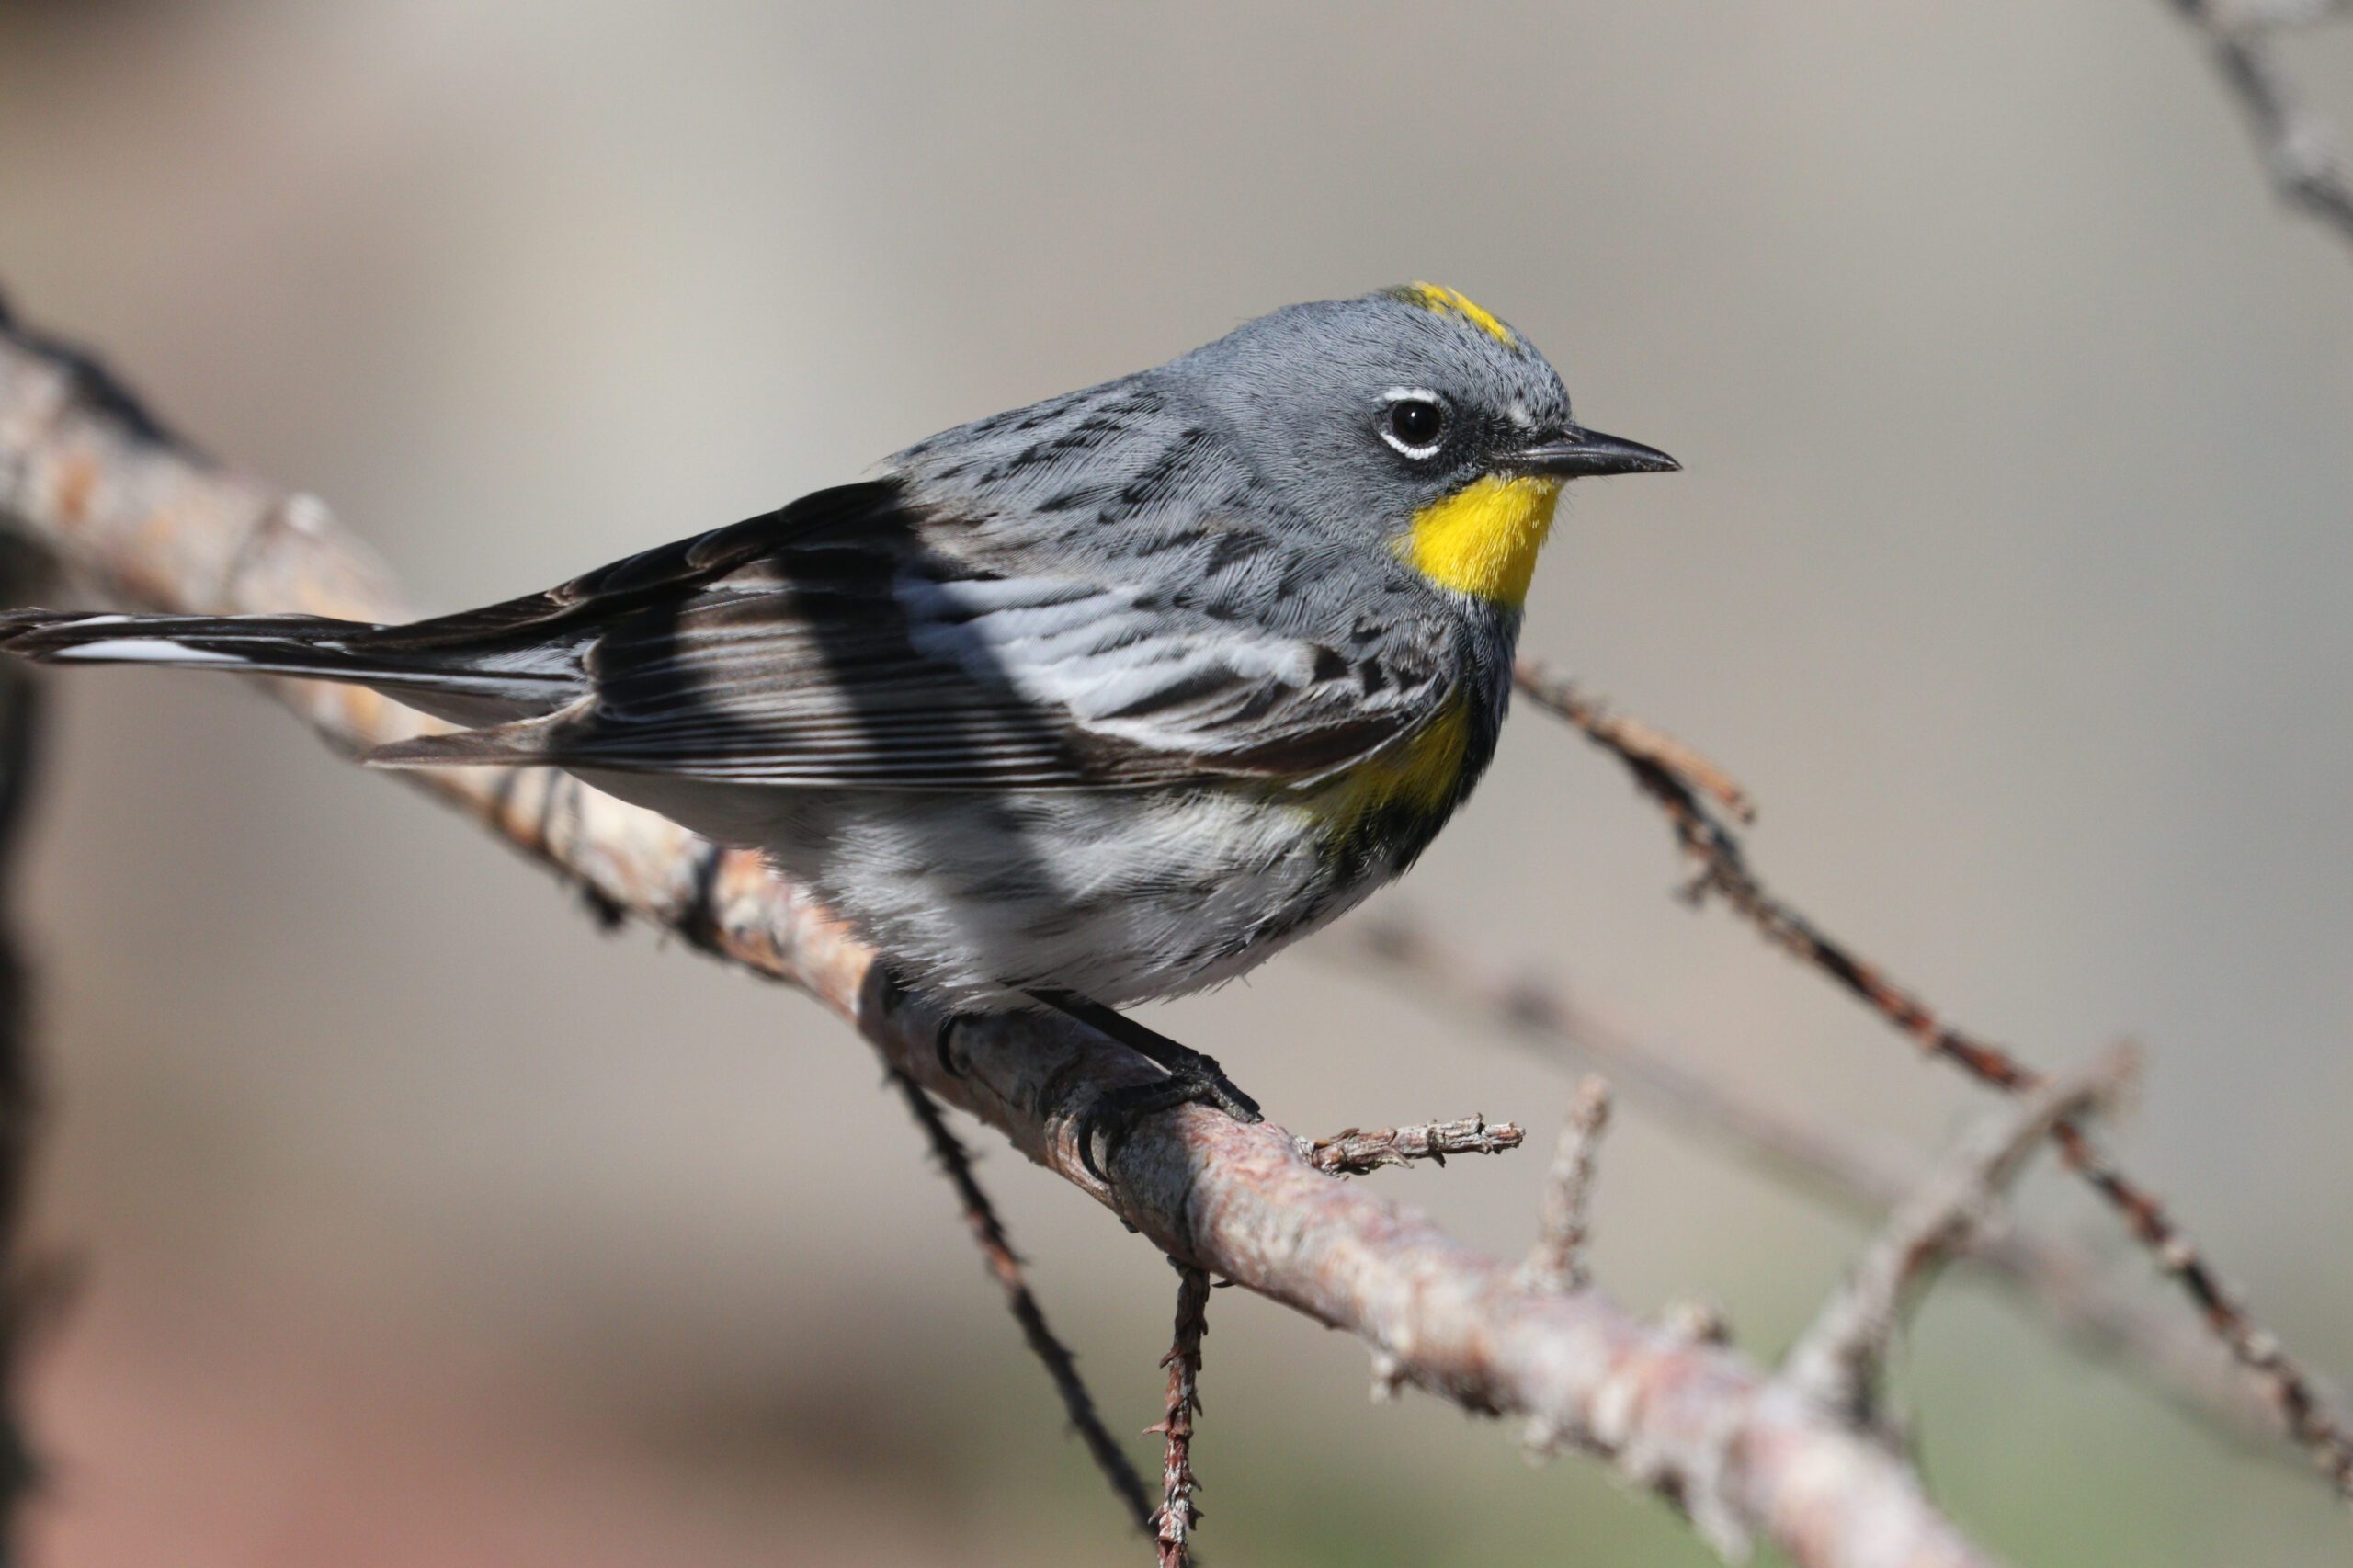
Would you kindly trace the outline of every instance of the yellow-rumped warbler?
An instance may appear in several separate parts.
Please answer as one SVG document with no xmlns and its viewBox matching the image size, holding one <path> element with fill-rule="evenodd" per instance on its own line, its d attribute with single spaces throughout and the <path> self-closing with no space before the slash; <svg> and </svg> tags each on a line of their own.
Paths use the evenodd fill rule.
<svg viewBox="0 0 2353 1568">
<path fill-rule="evenodd" d="M 1161 367 L 950 429 L 900 452 L 878 478 L 812 494 L 772 513 L 631 558 L 538 596 L 405 626 L 375 626 L 306 617 L 137 618 L 27 612 L 0 622 L 7 650 L 40 659 L 189 665 L 358 682 L 467 729 L 381 748 L 375 764 L 554 766 L 722 842 L 758 847 L 886 955 L 895 979 L 957 1012 L 1044 1003 L 1108 1028 L 1171 1069 L 1131 1110 L 1206 1096 L 1245 1116 L 1256 1109 L 1206 1062 L 1108 1010 L 1234 977 L 1402 873 L 1462 801 L 1490 760 L 1508 697 L 1520 609 L 1564 479 L 1676 469 L 1665 453 L 1578 426 L 1556 370 L 1510 327 L 1453 290 L 1423 284 L 1278 311 Z"/>
</svg>

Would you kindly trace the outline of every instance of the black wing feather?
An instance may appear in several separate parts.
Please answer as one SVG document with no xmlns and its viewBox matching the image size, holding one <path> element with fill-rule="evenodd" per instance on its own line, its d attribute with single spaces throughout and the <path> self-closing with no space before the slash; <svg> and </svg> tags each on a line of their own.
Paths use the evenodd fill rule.
<svg viewBox="0 0 2353 1568">
<path fill-rule="evenodd" d="M 543 719 L 390 748 L 378 760 L 530 762 L 786 787 L 961 790 L 1131 788 L 1243 778 L 1295 781 L 1324 776 L 1402 737 L 1441 707 L 1449 687 L 1435 650 L 1383 649 L 1390 666 L 1369 676 L 1359 658 L 1171 605 L 1144 588 L 1081 576 L 1006 575 L 966 561 L 945 542 L 973 538 L 972 518 L 934 518 L 883 481 L 820 493 L 770 515 L 629 559 L 541 595 L 379 634 L 383 652 L 573 644 L 589 697 Z"/>
</svg>

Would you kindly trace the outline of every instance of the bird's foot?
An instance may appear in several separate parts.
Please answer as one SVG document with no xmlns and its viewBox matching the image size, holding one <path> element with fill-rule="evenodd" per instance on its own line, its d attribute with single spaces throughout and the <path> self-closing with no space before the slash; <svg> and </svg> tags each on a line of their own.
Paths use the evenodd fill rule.
<svg viewBox="0 0 2353 1568">
<path fill-rule="evenodd" d="M 1100 1096 L 1085 1115 L 1078 1130 L 1081 1161 L 1097 1179 L 1136 1125 L 1144 1119 L 1187 1104 L 1205 1104 L 1246 1125 L 1264 1119 L 1258 1103 L 1226 1076 L 1217 1060 L 1158 1033 L 1107 1006 L 1074 994 L 1040 993 L 1040 1000 L 1146 1056 L 1165 1070 L 1166 1077 L 1121 1086 Z"/>
<path fill-rule="evenodd" d="M 1212 1107 L 1242 1123 L 1256 1123 L 1264 1119 L 1254 1100 L 1215 1070 L 1212 1062 L 1209 1074 L 1198 1076 L 1188 1073 L 1172 1073 L 1162 1078 L 1123 1085 L 1101 1095 L 1084 1113 L 1078 1128 L 1078 1149 L 1084 1167 L 1098 1180 L 1108 1180 L 1107 1168 L 1139 1124 L 1146 1119 L 1190 1103 Z"/>
</svg>

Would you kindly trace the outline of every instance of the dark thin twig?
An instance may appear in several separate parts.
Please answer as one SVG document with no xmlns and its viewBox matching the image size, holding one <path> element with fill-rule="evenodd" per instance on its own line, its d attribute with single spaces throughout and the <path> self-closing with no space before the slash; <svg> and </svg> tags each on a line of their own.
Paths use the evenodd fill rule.
<svg viewBox="0 0 2353 1568">
<path fill-rule="evenodd" d="M 1481 1115 L 1457 1120 L 1364 1131 L 1354 1128 L 1317 1140 L 1296 1139 L 1302 1155 L 1321 1169 L 1338 1176 L 1365 1175 L 1381 1168 L 1426 1160 L 1442 1166 L 1449 1155 L 1500 1153 L 1519 1147 L 1524 1139 L 1523 1130 L 1513 1122 L 1488 1123 Z"/>
<path fill-rule="evenodd" d="M 1579 1083 L 1568 1110 L 1547 1181 L 1540 1218 L 1538 1237 L 1521 1268 L 1521 1278 L 1535 1287 L 1560 1291 L 1584 1289 L 1590 1280 L 1582 1255 L 1587 1237 L 1587 1201 L 1599 1140 L 1607 1128 L 1612 1108 L 1608 1083 L 1597 1074 L 1588 1074 Z"/>
<path fill-rule="evenodd" d="M 1203 1516 L 1192 1501 L 1199 1486 L 1190 1465 L 1190 1445 L 1194 1431 L 1194 1417 L 1201 1412 L 1198 1385 L 1211 1283 L 1204 1269 L 1171 1260 L 1180 1277 L 1171 1346 L 1160 1364 L 1168 1370 L 1165 1412 L 1163 1422 L 1147 1430 L 1164 1436 L 1164 1504 L 1154 1518 L 1154 1535 L 1160 1568 L 1184 1568 L 1190 1562 L 1189 1539 Z"/>
<path fill-rule="evenodd" d="M 1028 1346 L 1047 1370 L 1073 1424 L 1121 1506 L 1143 1534 L 1154 1533 L 1154 1512 L 1142 1479 L 1101 1417 L 1069 1351 L 1051 1330 L 1001 1223 L 973 1172 L 970 1152 L 955 1135 L 930 1096 L 912 1079 L 895 1071 L 891 1076 L 929 1141 L 936 1158 L 956 1190 L 966 1220 L 989 1273 L 999 1284 Z"/>
<path fill-rule="evenodd" d="M 2205 37 L 2216 70 L 2244 116 L 2273 184 L 2281 198 L 2335 230 L 2341 239 L 2353 244 L 2353 176 L 2348 176 L 2332 124 L 2301 106 L 2274 60 L 2270 33 L 2319 20 L 2346 8 L 2338 0 L 2303 0 L 2297 4 L 2256 4 L 2245 0 L 2170 0 L 2176 11 Z"/>
<path fill-rule="evenodd" d="M 1370 961 L 1376 972 L 1422 1001 L 1472 1008 L 1552 1062 L 1573 1062 L 1599 1067 L 1633 1091 L 1643 1104 L 1811 1198 L 1875 1220 L 1914 1189 L 1915 1173 L 1863 1146 L 1852 1131 L 1808 1123 L 1750 1096 L 1658 1041 L 1642 1038 L 1571 998 L 1559 984 L 1440 941 L 1428 929 L 1392 920 L 1358 919 L 1334 935 Z M 2015 1290 L 2083 1351 L 2146 1383 L 2217 1433 L 2276 1457 L 2277 1411 L 2203 1329 L 2112 1283 L 2107 1263 L 2080 1246 L 2015 1226 L 1975 1242 L 1965 1260 Z"/>
<path fill-rule="evenodd" d="M 1595 705 L 1532 661 L 1522 661 L 1516 671 L 1518 689 L 1545 709 L 1565 719 L 1619 758 L 1667 817 L 1680 847 L 1698 868 L 1684 894 L 1696 905 L 1715 895 L 1790 955 L 1824 975 L 1917 1043 L 1927 1055 L 1948 1059 L 1982 1082 L 2012 1094 L 2029 1093 L 2046 1085 L 2048 1076 L 2006 1050 L 1961 1029 L 1767 889 L 1748 867 L 1739 837 L 1709 810 L 1699 787 L 1654 749 L 1633 748 L 1586 717 Z M 2122 1173 L 2074 1120 L 2061 1119 L 2051 1131 L 2063 1157 L 2124 1221 L 2127 1230 L 2193 1300 L 2211 1333 L 2263 1386 L 2288 1432 L 2346 1499 L 2353 1500 L 2353 1435 L 2329 1409 L 2316 1380 L 2252 1316 L 2157 1196 Z"/>
<path fill-rule="evenodd" d="M 2353 9 L 2353 0 L 2205 0 L 2202 6 L 2211 25 L 2233 31 L 2277 31 L 2295 29 L 2318 23 Z"/>
<path fill-rule="evenodd" d="M 1634 767 L 1637 763 L 1679 781 L 1687 790 L 1714 801 L 1745 825 L 1754 823 L 1756 812 L 1753 798 L 1729 771 L 1686 744 L 1640 720 L 1614 711 L 1606 700 L 1581 690 L 1571 681 L 1551 676 L 1532 661 L 1521 660 L 1515 670 L 1518 690 L 1540 706 L 1563 719 Z"/>
<path fill-rule="evenodd" d="M 23 1232 L 32 1152 L 42 1103 L 40 1064 L 34 1048 L 30 972 L 10 912 L 0 908 L 0 1565 L 18 1562 L 17 1540 L 25 1504 L 40 1483 L 40 1463 L 26 1424 L 22 1384 L 28 1343 L 44 1310 L 57 1306 L 61 1281 L 55 1269 L 28 1256 Z M 0 671 L 0 898 L 11 892 L 22 841 L 21 827 L 38 764 L 40 684 L 32 670 L 17 665 Z M 49 574 L 39 553 L 19 540 L 0 544 L 0 600 L 11 606 L 30 600 Z"/>
</svg>

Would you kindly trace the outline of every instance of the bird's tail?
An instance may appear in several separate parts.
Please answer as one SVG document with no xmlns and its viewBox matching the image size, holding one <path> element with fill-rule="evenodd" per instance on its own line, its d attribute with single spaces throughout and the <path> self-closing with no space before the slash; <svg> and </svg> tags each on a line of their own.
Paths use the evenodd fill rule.
<svg viewBox="0 0 2353 1568">
<path fill-rule="evenodd" d="M 471 724 L 545 712 L 577 696 L 581 680 L 576 665 L 556 655 L 474 645 L 427 647 L 403 644 L 397 629 L 310 616 L 249 616 L 234 617 L 88 615 L 31 609 L 0 614 L 0 651 L 41 662 L 161 665 L 305 677 L 368 686 L 430 713 Z"/>
</svg>

